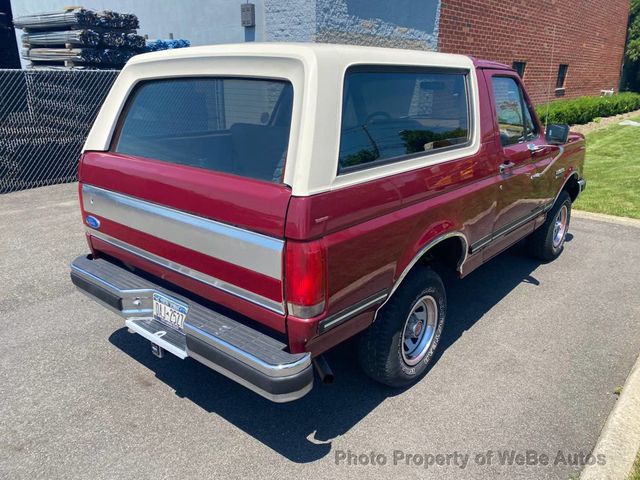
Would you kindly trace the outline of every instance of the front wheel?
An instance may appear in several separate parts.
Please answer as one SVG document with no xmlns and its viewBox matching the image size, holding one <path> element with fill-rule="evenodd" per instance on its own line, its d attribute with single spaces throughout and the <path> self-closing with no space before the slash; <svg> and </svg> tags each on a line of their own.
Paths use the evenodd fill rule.
<svg viewBox="0 0 640 480">
<path fill-rule="evenodd" d="M 359 358 L 362 368 L 370 377 L 379 382 L 394 387 L 402 387 L 417 382 L 426 371 L 436 349 L 443 330 L 446 312 L 446 297 L 443 284 L 439 276 L 430 268 L 420 265 L 413 270 L 387 303 L 379 312 L 376 320 L 359 338 Z"/>
<path fill-rule="evenodd" d="M 559 256 L 563 249 L 571 217 L 571 198 L 567 192 L 563 190 L 554 205 L 548 213 L 544 224 L 537 229 L 527 240 L 528 251 L 535 257 L 546 262 L 554 260 Z"/>
</svg>

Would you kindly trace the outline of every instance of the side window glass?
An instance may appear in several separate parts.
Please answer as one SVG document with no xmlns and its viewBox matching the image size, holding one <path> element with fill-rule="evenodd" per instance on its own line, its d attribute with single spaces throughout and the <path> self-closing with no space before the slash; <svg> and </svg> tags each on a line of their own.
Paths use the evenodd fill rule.
<svg viewBox="0 0 640 480">
<path fill-rule="evenodd" d="M 466 84 L 466 72 L 435 72 L 431 70 L 395 71 L 371 67 L 372 69 L 348 71 L 345 79 L 339 159 L 339 174 L 352 169 L 378 165 L 382 161 L 400 161 L 414 154 L 428 154 L 433 151 L 464 146 L 470 140 L 469 113 Z"/>
<path fill-rule="evenodd" d="M 515 144 L 524 141 L 526 136 L 525 124 L 526 122 L 522 107 L 521 93 L 519 87 L 513 78 L 507 77 L 492 77 L 492 83 L 495 102 L 496 113 L 500 134 L 501 142 L 503 146 Z"/>
</svg>

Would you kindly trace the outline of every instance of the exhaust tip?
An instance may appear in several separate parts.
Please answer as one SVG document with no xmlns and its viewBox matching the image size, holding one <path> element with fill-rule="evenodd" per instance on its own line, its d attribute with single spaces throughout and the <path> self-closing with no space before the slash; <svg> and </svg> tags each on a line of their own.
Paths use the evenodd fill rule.
<svg viewBox="0 0 640 480">
<path fill-rule="evenodd" d="M 313 359 L 313 364 L 319 376 L 322 383 L 326 385 L 332 384 L 334 381 L 334 375 L 326 360 L 323 356 L 318 356 Z"/>
<path fill-rule="evenodd" d="M 324 376 L 322 379 L 322 383 L 325 385 L 329 385 L 333 383 L 334 381 L 334 377 L 333 373 L 329 373 L 331 374 L 324 375 Z"/>
</svg>

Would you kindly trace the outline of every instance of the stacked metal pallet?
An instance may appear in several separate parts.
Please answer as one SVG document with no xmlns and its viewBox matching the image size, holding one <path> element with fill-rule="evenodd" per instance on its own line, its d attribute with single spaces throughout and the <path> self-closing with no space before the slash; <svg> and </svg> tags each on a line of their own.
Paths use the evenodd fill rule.
<svg viewBox="0 0 640 480">
<path fill-rule="evenodd" d="M 145 50 L 145 39 L 136 33 L 139 26 L 138 18 L 134 15 L 108 11 L 97 12 L 80 7 L 75 7 L 59 12 L 51 12 L 14 18 L 14 26 L 23 30 L 22 40 L 23 46 L 23 58 L 28 59 L 34 68 L 55 66 L 110 69 L 122 67 L 129 58 Z"/>
</svg>

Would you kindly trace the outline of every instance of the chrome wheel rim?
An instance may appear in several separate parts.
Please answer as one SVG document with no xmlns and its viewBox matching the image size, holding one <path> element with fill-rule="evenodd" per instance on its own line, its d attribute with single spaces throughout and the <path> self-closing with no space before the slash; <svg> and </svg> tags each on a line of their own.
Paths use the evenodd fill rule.
<svg viewBox="0 0 640 480">
<path fill-rule="evenodd" d="M 423 359 L 434 339 L 438 323 L 438 308 L 436 300 L 430 295 L 425 295 L 415 302 L 405 322 L 402 333 L 402 354 L 403 360 L 407 365 L 412 366 L 418 363 Z"/>
<path fill-rule="evenodd" d="M 566 233 L 567 228 L 568 210 L 567 206 L 563 205 L 556 215 L 554 220 L 553 235 L 553 247 L 557 249 L 563 243 Z"/>
</svg>

